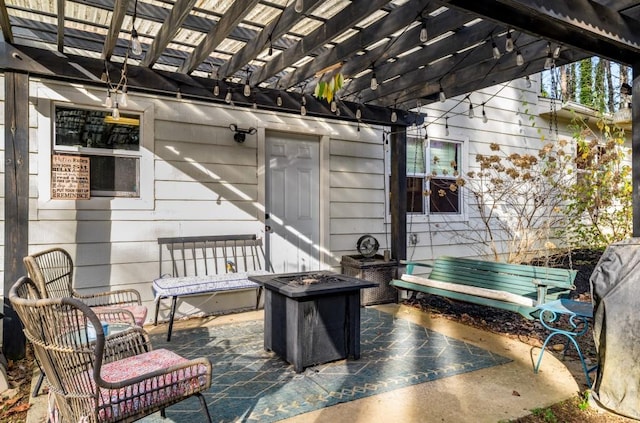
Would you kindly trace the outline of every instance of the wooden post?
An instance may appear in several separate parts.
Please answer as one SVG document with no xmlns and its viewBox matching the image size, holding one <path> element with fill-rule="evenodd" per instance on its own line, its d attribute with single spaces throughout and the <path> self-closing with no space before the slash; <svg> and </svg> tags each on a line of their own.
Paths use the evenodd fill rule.
<svg viewBox="0 0 640 423">
<path fill-rule="evenodd" d="M 633 222 L 632 237 L 640 237 L 640 63 L 633 65 L 632 98 L 632 196 Z"/>
<path fill-rule="evenodd" d="M 10 288 L 25 272 L 22 261 L 28 250 L 28 224 L 29 182 L 28 93 L 28 74 L 5 72 L 5 185 L 4 262 L 3 348 L 6 356 L 11 359 L 18 359 L 24 357 L 25 353 L 26 342 L 21 323 L 17 315 L 10 305 L 8 296 Z"/>
<path fill-rule="evenodd" d="M 391 179 L 390 183 L 391 227 L 391 249 L 392 257 L 397 260 L 406 260 L 406 242 L 407 238 L 406 231 L 406 205 L 407 189 L 406 166 L 406 127 L 402 126 L 391 126 Z"/>
</svg>

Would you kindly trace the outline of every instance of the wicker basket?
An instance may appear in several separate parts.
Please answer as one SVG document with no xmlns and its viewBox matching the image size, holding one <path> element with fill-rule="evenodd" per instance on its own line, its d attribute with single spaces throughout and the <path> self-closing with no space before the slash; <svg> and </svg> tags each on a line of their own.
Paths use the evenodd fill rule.
<svg viewBox="0 0 640 423">
<path fill-rule="evenodd" d="M 344 255 L 341 262 L 342 268 L 342 273 L 349 276 L 379 283 L 379 287 L 362 289 L 361 292 L 361 305 L 368 305 L 397 302 L 398 296 L 397 290 L 388 284 L 396 276 L 398 264 L 394 261 L 384 261 L 384 258 L 380 255 L 369 258 L 358 255 Z"/>
</svg>

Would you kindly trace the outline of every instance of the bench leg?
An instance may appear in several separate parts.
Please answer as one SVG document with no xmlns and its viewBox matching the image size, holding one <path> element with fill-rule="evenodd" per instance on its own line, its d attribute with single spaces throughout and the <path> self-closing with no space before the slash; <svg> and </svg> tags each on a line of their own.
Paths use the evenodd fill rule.
<svg viewBox="0 0 640 423">
<path fill-rule="evenodd" d="M 168 331 L 167 338 L 167 342 L 169 342 L 171 338 L 172 331 L 177 303 L 177 298 L 178 297 L 174 296 L 172 298 L 172 302 L 170 316 Z"/>
<path fill-rule="evenodd" d="M 259 309 L 259 306 L 262 294 L 263 288 L 261 285 L 257 290 L 257 295 L 256 310 Z"/>
<path fill-rule="evenodd" d="M 157 326 L 158 317 L 160 304 L 161 298 L 157 298 L 155 308 L 154 326 Z"/>
</svg>

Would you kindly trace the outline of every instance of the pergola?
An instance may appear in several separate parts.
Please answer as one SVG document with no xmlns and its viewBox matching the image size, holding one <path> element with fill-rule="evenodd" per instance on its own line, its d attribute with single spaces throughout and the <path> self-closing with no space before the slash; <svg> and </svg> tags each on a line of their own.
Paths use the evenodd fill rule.
<svg viewBox="0 0 640 423">
<path fill-rule="evenodd" d="M 21 258 L 27 251 L 28 199 L 28 183 L 28 83 L 29 75 L 101 86 L 117 95 L 126 90 L 172 96 L 300 114 L 304 104 L 307 115 L 387 125 L 399 129 L 419 120 L 416 107 L 537 73 L 551 65 L 562 65 L 595 55 L 633 67 L 632 91 L 640 92 L 640 0 L 167 0 L 0 0 L 0 23 L 4 40 L 0 45 L 0 67 L 5 75 L 5 153 L 7 158 L 5 182 L 5 246 L 5 281 L 14 280 L 21 271 Z M 634 207 L 633 236 L 640 236 L 640 124 L 632 128 Z M 345 84 L 336 92 L 336 104 L 315 98 L 314 91 L 319 81 L 330 81 L 340 73 Z M 404 131 L 392 130 L 392 160 L 399 174 L 404 173 Z M 404 219 L 393 219 L 393 249 L 401 254 L 405 247 Z M 406 179 L 395 177 L 390 188 L 398 193 L 406 192 Z M 640 123 L 640 96 L 634 98 L 632 108 L 633 122 Z M 394 204 L 393 216 L 404 216 L 403 204 Z"/>
</svg>

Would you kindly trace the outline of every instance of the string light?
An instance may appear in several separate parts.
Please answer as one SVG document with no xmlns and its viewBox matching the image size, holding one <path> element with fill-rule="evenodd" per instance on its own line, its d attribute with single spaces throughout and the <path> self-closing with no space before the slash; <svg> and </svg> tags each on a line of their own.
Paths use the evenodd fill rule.
<svg viewBox="0 0 640 423">
<path fill-rule="evenodd" d="M 179 100 L 183 99 L 182 98 L 181 89 L 180 91 L 179 87 L 176 93 L 176 98 Z"/>
<path fill-rule="evenodd" d="M 475 118 L 474 117 L 474 114 L 473 105 L 470 99 L 471 98 L 468 98 L 469 102 L 468 118 L 471 119 Z"/>
<path fill-rule="evenodd" d="M 444 91 L 442 85 L 440 85 L 439 95 L 439 99 L 441 103 L 444 103 L 446 99 L 446 96 Z"/>
<path fill-rule="evenodd" d="M 276 100 L 276 102 L 277 106 L 281 107 L 283 105 L 283 101 L 282 97 L 280 93 L 278 93 Z"/>
<path fill-rule="evenodd" d="M 529 76 L 527 75 L 525 78 L 526 87 L 529 88 L 531 88 L 532 84 Z"/>
<path fill-rule="evenodd" d="M 396 123 L 398 118 L 396 110 L 392 110 L 392 112 L 390 118 L 390 119 L 392 123 Z"/>
<path fill-rule="evenodd" d="M 516 57 L 516 62 L 517 66 L 522 66 L 524 63 L 524 58 L 520 51 L 521 50 L 517 50 Z"/>
<path fill-rule="evenodd" d="M 373 71 L 371 80 L 370 85 L 371 90 L 375 91 L 378 87 L 378 83 L 375 71 Z"/>
<path fill-rule="evenodd" d="M 296 0 L 294 7 L 295 12 L 300 13 L 303 11 L 303 0 Z"/>
<path fill-rule="evenodd" d="M 422 20 L 422 24 L 419 36 L 420 41 L 423 43 L 427 41 L 428 41 L 428 32 L 427 27 L 426 20 L 424 17 Z"/>
<path fill-rule="evenodd" d="M 243 94 L 246 98 L 247 97 L 251 96 L 251 88 L 249 84 L 250 73 L 248 69 L 246 71 L 246 78 L 245 83 L 243 89 Z"/>
<path fill-rule="evenodd" d="M 551 47 L 551 43 L 549 41 L 547 44 L 547 56 L 544 63 L 544 69 L 548 70 L 552 68 L 553 64 L 553 59 Z"/>
<path fill-rule="evenodd" d="M 213 91 L 213 95 L 216 97 L 218 97 L 220 93 L 219 81 L 217 79 L 214 84 Z"/>
<path fill-rule="evenodd" d="M 500 59 L 501 55 L 501 53 L 496 44 L 493 40 L 492 42 L 492 48 L 493 58 L 497 60 L 498 59 Z"/>
<path fill-rule="evenodd" d="M 105 107 L 108 108 L 112 108 L 113 104 L 112 98 L 111 95 L 111 90 L 107 90 L 107 95 L 105 101 Z"/>
<path fill-rule="evenodd" d="M 331 112 L 335 113 L 337 110 L 337 102 L 334 100 L 333 99 L 330 105 L 330 108 Z"/>
<path fill-rule="evenodd" d="M 112 118 L 116 120 L 120 119 L 120 115 L 119 106 L 117 102 L 114 105 L 112 112 Z"/>
<path fill-rule="evenodd" d="M 301 101 L 301 104 L 300 113 L 302 116 L 306 116 L 307 112 L 306 103 L 306 99 L 303 94 Z"/>
<path fill-rule="evenodd" d="M 558 59 L 559 58 L 561 46 L 558 43 L 555 48 L 553 52 L 553 57 L 554 59 Z"/>
<path fill-rule="evenodd" d="M 225 96 L 225 102 L 227 103 L 231 103 L 232 98 L 232 94 L 230 89 L 228 89 Z"/>
<path fill-rule="evenodd" d="M 513 39 L 510 30 L 508 30 L 506 37 L 505 45 L 505 49 L 507 52 L 511 52 L 513 51 L 515 46 L 514 45 Z"/>
<path fill-rule="evenodd" d="M 134 55 L 138 56 L 142 54 L 142 48 L 135 25 L 136 18 L 137 14 L 137 0 L 136 0 L 134 4 L 134 11 L 132 21 L 131 39 L 130 42 L 131 51 Z"/>
<path fill-rule="evenodd" d="M 486 113 L 485 110 L 485 103 L 482 103 L 482 119 L 483 123 L 487 123 L 488 122 L 488 118 Z"/>
<path fill-rule="evenodd" d="M 362 117 L 362 111 L 360 106 L 358 106 L 356 110 L 355 116 L 359 121 Z"/>
<path fill-rule="evenodd" d="M 549 52 L 546 59 L 545 58 L 544 69 L 547 70 L 548 70 L 552 68 L 554 63 L 553 59 L 552 54 L 553 53 Z"/>
<path fill-rule="evenodd" d="M 448 136 L 450 135 L 448 121 L 448 117 L 446 117 L 445 120 L 445 135 Z"/>
</svg>

